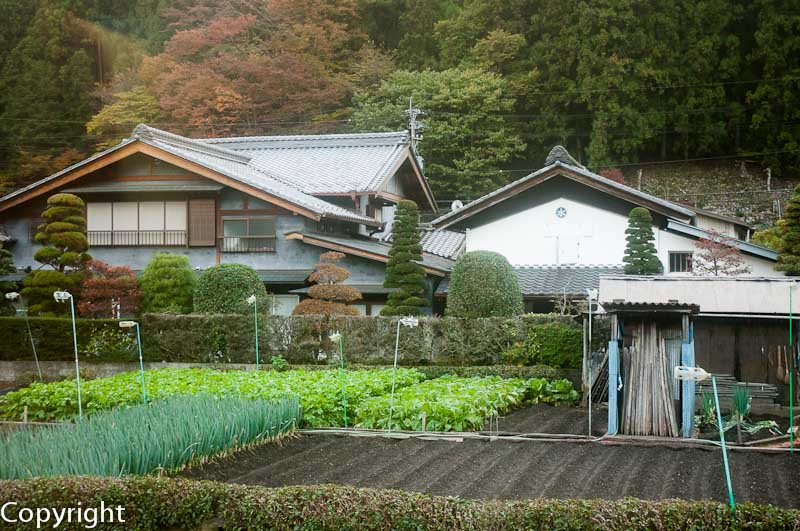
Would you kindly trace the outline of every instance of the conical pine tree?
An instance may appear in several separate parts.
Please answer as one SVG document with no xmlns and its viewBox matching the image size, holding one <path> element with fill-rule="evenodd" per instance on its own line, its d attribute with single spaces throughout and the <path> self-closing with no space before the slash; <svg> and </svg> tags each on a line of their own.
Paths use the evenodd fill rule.
<svg viewBox="0 0 800 531">
<path fill-rule="evenodd" d="M 409 200 L 402 200 L 397 204 L 392 232 L 393 240 L 387 265 L 384 287 L 397 289 L 390 294 L 386 305 L 380 313 L 384 316 L 419 315 L 426 304 L 424 299 L 425 283 L 425 271 L 419 263 L 422 259 L 422 249 L 418 227 L 419 213 L 416 203 Z"/>
<path fill-rule="evenodd" d="M 626 230 L 626 247 L 623 259 L 625 274 L 634 275 L 654 275 L 663 273 L 663 267 L 656 254 L 652 226 L 653 221 L 650 213 L 646 208 L 636 207 L 629 212 L 628 228 Z"/>
<path fill-rule="evenodd" d="M 782 218 L 778 221 L 778 234 L 780 237 L 780 247 L 779 251 L 778 262 L 775 268 L 776 270 L 785 272 L 787 276 L 800 276 L 800 186 L 795 188 L 793 196 L 789 201 Z"/>
</svg>

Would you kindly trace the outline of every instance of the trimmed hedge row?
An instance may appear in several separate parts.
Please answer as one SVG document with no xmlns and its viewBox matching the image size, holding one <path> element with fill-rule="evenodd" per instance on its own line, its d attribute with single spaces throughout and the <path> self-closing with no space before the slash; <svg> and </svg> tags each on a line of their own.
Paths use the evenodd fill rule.
<svg viewBox="0 0 800 531">
<path fill-rule="evenodd" d="M 495 365 L 503 363 L 501 353 L 515 343 L 526 340 L 531 331 L 542 325 L 581 329 L 573 318 L 553 315 L 527 315 L 522 317 L 477 319 L 435 318 L 420 319 L 419 327 L 414 329 L 402 328 L 400 343 L 400 363 L 404 365 Z M 261 359 L 266 361 L 272 356 L 281 356 L 293 364 L 322 364 L 319 354 L 333 351 L 327 334 L 334 330 L 340 331 L 344 337 L 345 358 L 349 363 L 390 364 L 393 360 L 397 318 L 331 317 L 302 316 L 284 317 L 264 315 L 259 321 L 259 338 Z M 245 315 L 199 315 L 145 314 L 140 322 L 145 361 L 244 363 L 254 362 L 254 334 L 252 317 Z M 80 319 L 78 323 L 79 354 L 87 361 L 131 361 L 137 359 L 135 345 L 113 320 L 96 320 Z M 72 356 L 71 320 L 56 318 L 29 318 L 40 360 L 71 360 Z M 24 318 L 0 318 L 0 360 L 31 359 L 31 352 Z"/>
<path fill-rule="evenodd" d="M 108 507 L 123 506 L 124 525 L 98 525 L 97 529 L 121 528 L 142 531 L 169 529 L 196 529 L 347 530 L 499 530 L 503 529 L 620 530 L 702 530 L 800 529 L 800 511 L 747 503 L 738 505 L 735 518 L 725 505 L 714 502 L 663 501 L 653 502 L 629 498 L 620 501 L 578 500 L 477 501 L 424 495 L 394 490 L 380 490 L 328 485 L 272 489 L 259 487 L 154 477 L 111 479 L 84 478 L 58 478 L 0 482 L 0 502 L 13 501 L 19 505 L 7 508 L 6 514 L 14 518 L 18 509 L 45 507 L 99 507 L 101 501 Z M 86 522 L 60 524 L 62 530 L 84 530 Z M 36 520 L 29 524 L 15 523 L 18 530 L 36 529 Z"/>
</svg>

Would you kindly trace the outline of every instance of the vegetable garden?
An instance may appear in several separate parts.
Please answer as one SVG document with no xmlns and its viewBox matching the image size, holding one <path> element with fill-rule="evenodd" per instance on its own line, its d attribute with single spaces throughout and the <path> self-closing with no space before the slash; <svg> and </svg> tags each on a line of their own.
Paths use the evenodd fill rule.
<svg viewBox="0 0 800 531">
<path fill-rule="evenodd" d="M 302 425 L 313 427 L 345 426 L 345 403 L 350 424 L 371 428 L 388 428 L 393 372 L 387 369 L 340 371 L 331 370 L 309 371 L 220 371 L 212 369 L 160 369 L 145 372 L 148 399 L 158 401 L 180 395 L 209 395 L 219 397 L 272 400 L 296 395 L 302 410 Z M 393 428 L 420 429 L 421 417 L 425 413 L 429 429 L 448 431 L 479 429 L 487 418 L 528 402 L 570 403 L 577 399 L 577 393 L 566 379 L 553 382 L 541 379 L 478 377 L 467 378 L 448 375 L 429 380 L 419 370 L 399 368 L 394 376 L 396 391 L 393 403 Z M 0 397 L 0 417 L 7 420 L 21 419 L 26 409 L 29 419 L 43 421 L 62 421 L 74 418 L 78 412 L 76 383 L 72 380 L 50 383 L 37 383 Z M 115 408 L 126 407 L 141 403 L 140 373 L 132 372 L 82 382 L 82 410 L 88 415 Z"/>
</svg>

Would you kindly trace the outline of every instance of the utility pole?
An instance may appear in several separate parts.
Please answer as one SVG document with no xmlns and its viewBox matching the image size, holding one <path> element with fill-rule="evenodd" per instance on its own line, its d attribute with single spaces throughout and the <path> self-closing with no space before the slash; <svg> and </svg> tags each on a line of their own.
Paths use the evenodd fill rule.
<svg viewBox="0 0 800 531">
<path fill-rule="evenodd" d="M 767 178 L 766 183 L 767 191 L 771 191 L 771 167 L 767 167 L 765 171 L 767 176 Z"/>
<path fill-rule="evenodd" d="M 426 125 L 418 121 L 418 118 L 425 115 L 426 113 L 420 109 L 413 106 L 413 97 L 409 97 L 409 107 L 405 112 L 408 116 L 408 125 L 410 133 L 410 139 L 412 151 L 418 159 L 422 160 L 418 152 L 417 145 L 420 140 L 422 140 L 422 135 L 421 133 L 425 126 Z"/>
</svg>

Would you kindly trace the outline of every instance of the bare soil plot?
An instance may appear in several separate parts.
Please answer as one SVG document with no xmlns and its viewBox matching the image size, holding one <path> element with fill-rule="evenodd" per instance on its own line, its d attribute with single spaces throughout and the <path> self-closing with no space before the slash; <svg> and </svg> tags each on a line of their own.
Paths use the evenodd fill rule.
<svg viewBox="0 0 800 531">
<path fill-rule="evenodd" d="M 715 449 L 677 448 L 662 446 L 610 445 L 594 443 L 484 441 L 466 439 L 462 442 L 325 435 L 305 435 L 284 441 L 282 445 L 267 444 L 182 473 L 186 477 L 274 487 L 330 483 L 380 488 L 391 488 L 476 499 L 579 498 L 617 499 L 627 496 L 655 500 L 668 498 L 727 500 L 721 452 Z M 735 496 L 738 502 L 748 501 L 800 508 L 800 455 L 737 451 L 730 454 Z"/>
<path fill-rule="evenodd" d="M 515 410 L 499 418 L 499 431 L 513 433 L 535 433 L 589 435 L 588 428 L 588 408 L 580 407 L 554 406 L 546 404 L 535 404 L 527 407 Z M 607 409 L 597 406 L 592 408 L 592 435 L 599 436 L 605 434 L 607 427 Z M 484 429 L 489 430 L 488 424 Z"/>
</svg>

